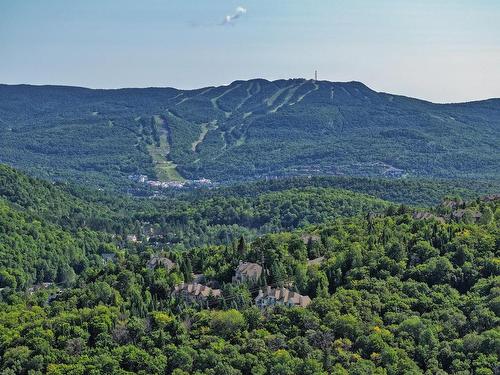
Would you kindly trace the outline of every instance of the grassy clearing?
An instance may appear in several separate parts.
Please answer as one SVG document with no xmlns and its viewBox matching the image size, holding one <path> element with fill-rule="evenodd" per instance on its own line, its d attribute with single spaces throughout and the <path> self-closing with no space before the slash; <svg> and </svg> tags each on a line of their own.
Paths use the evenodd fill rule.
<svg viewBox="0 0 500 375">
<path fill-rule="evenodd" d="M 184 179 L 178 172 L 176 168 L 178 166 L 172 161 L 167 159 L 170 152 L 170 148 L 168 140 L 168 135 L 164 121 L 160 116 L 154 116 L 155 123 L 159 126 L 158 133 L 159 131 L 160 146 L 158 147 L 154 144 L 148 146 L 148 151 L 153 160 L 155 172 L 159 181 L 167 182 L 168 181 L 183 181 Z"/>
<path fill-rule="evenodd" d="M 208 132 L 209 128 L 208 128 L 207 124 L 202 124 L 201 127 L 201 132 L 199 137 L 196 141 L 192 143 L 191 148 L 192 151 L 195 152 L 198 145 L 202 143 L 205 137 Z"/>
</svg>

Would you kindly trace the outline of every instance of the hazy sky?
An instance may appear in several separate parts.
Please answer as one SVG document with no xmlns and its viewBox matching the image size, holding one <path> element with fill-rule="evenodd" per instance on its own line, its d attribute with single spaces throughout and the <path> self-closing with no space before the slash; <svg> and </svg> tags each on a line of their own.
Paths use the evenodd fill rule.
<svg viewBox="0 0 500 375">
<path fill-rule="evenodd" d="M 238 79 L 262 78 L 273 79 L 296 77 L 312 78 L 317 68 L 320 78 L 335 81 L 359 80 L 376 90 L 407 95 L 441 102 L 473 100 L 500 96 L 500 0 L 240 0 L 0 0 L 0 83 L 61 84 L 103 88 L 161 86 L 188 88 L 226 84 Z"/>
</svg>

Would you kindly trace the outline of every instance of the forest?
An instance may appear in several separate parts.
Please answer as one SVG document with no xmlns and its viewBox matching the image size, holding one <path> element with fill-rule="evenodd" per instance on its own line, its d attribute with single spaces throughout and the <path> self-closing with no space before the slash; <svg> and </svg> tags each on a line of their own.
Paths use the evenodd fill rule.
<svg viewBox="0 0 500 375">
<path fill-rule="evenodd" d="M 0 370 L 2 374 L 319 374 L 494 374 L 499 372 L 500 338 L 500 201 L 498 195 L 475 193 L 466 184 L 461 188 L 438 183 L 396 180 L 346 179 L 293 179 L 255 183 L 240 187 L 174 193 L 161 199 L 135 198 L 35 179 L 3 165 L 0 169 Z M 309 297 L 312 301 L 307 307 L 280 305 L 264 308 L 256 304 L 257 294 L 268 286 Z M 176 286 L 197 282 L 221 292 L 192 300 L 174 292 Z M 261 265 L 263 272 L 255 282 L 235 282 L 234 277 L 241 262 Z M 409 192 L 406 199 L 401 198 L 403 187 Z M 174 242 L 171 232 L 183 240 Z M 231 235 L 220 235 L 232 228 Z"/>
</svg>

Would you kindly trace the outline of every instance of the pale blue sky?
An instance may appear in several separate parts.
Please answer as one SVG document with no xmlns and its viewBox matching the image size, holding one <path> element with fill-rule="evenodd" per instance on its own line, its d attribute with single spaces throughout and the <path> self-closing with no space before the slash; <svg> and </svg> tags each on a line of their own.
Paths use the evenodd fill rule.
<svg viewBox="0 0 500 375">
<path fill-rule="evenodd" d="M 319 78 L 336 81 L 359 80 L 378 91 L 397 93 L 441 102 L 473 100 L 500 96 L 500 0 L 490 0 L 265 0 L 0 0 L 0 83 L 61 84 L 103 88 L 161 86 L 190 88 L 229 83 L 234 80 L 260 77 L 270 79 L 297 77 L 311 78 L 316 68 L 319 72 Z M 222 25 L 225 17 L 237 14 L 238 18 Z"/>
</svg>

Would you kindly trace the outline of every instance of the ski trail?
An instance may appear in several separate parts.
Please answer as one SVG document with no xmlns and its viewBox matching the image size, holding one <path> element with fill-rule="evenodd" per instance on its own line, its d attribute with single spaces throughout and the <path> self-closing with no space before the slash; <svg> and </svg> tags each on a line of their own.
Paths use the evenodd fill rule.
<svg viewBox="0 0 500 375">
<path fill-rule="evenodd" d="M 197 151 L 197 147 L 204 141 L 209 131 L 217 129 L 217 120 L 213 120 L 212 122 L 208 123 L 201 124 L 201 132 L 198 139 L 194 142 L 192 143 L 191 148 L 192 151 L 195 152 Z"/>
<path fill-rule="evenodd" d="M 184 92 L 182 92 L 178 94 L 172 98 L 171 97 L 172 101 L 174 99 L 176 99 L 181 96 L 184 95 Z"/>
<path fill-rule="evenodd" d="M 305 82 L 293 87 L 292 86 L 288 87 L 288 93 L 281 104 L 280 104 L 272 110 L 271 109 L 270 113 L 274 113 L 287 104 L 288 104 L 291 99 L 295 93 L 304 83 Z"/>
<path fill-rule="evenodd" d="M 348 91 L 343 87 L 341 87 L 344 92 L 349 96 L 352 96 L 350 92 Z"/>
<path fill-rule="evenodd" d="M 238 105 L 235 109 L 235 112 L 239 110 L 246 102 L 247 101 L 252 97 L 252 94 L 250 92 L 253 86 L 253 82 L 251 82 L 249 86 L 246 89 L 247 95 Z"/>
<path fill-rule="evenodd" d="M 207 89 L 196 95 L 197 96 L 202 96 L 206 94 L 214 89 L 214 87 L 211 87 Z"/>
<path fill-rule="evenodd" d="M 256 95 L 261 92 L 261 86 L 259 82 L 256 82 L 257 90 L 254 94 L 255 95 Z"/>
<path fill-rule="evenodd" d="M 199 93 L 194 96 L 190 97 L 186 97 L 182 99 L 182 100 L 175 104 L 176 106 L 181 104 L 195 97 L 203 96 L 215 88 L 213 87 L 211 87 Z M 185 95 L 184 91 L 183 93 L 180 94 L 174 97 L 173 99 L 177 98 L 180 96 Z"/>
<path fill-rule="evenodd" d="M 292 103 L 290 103 L 290 105 L 294 105 L 302 101 L 305 97 L 313 92 L 318 90 L 319 89 L 319 85 L 317 83 L 313 83 L 314 87 L 314 88 L 308 91 L 298 98 L 296 102 Z"/>
<path fill-rule="evenodd" d="M 225 91 L 220 95 L 211 99 L 212 104 L 214 108 L 215 109 L 219 111 L 224 112 L 226 118 L 229 118 L 232 114 L 232 112 L 227 112 L 221 109 L 218 104 L 217 101 L 224 96 L 230 92 L 241 86 L 241 84 L 239 84 Z"/>
<path fill-rule="evenodd" d="M 195 152 L 198 145 L 202 143 L 205 137 L 208 132 L 208 127 L 206 123 L 202 123 L 204 124 L 201 124 L 201 132 L 198 139 L 192 143 L 191 148 L 192 151 Z"/>
<path fill-rule="evenodd" d="M 190 99 L 190 97 L 185 97 L 187 98 L 184 98 L 179 102 L 175 104 L 176 106 L 181 104 Z"/>
<path fill-rule="evenodd" d="M 288 89 L 293 86 L 289 86 L 277 90 L 272 96 L 264 100 L 264 102 L 268 107 L 272 106 L 279 96 Z"/>
<path fill-rule="evenodd" d="M 227 141 L 225 136 L 226 132 L 224 131 L 221 132 L 221 137 L 224 143 L 223 148 L 222 146 L 221 151 L 224 151 L 227 147 Z"/>
</svg>

